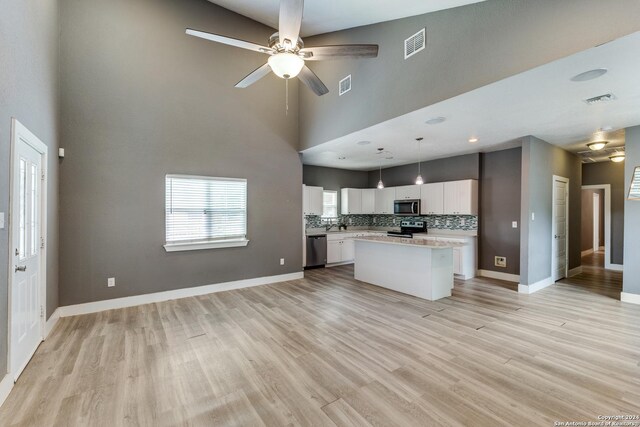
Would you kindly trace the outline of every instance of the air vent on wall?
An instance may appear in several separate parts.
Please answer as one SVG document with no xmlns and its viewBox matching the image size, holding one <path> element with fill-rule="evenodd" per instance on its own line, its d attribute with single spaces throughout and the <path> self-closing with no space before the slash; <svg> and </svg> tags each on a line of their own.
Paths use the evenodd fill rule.
<svg viewBox="0 0 640 427">
<path fill-rule="evenodd" d="M 607 93 L 609 94 L 606 94 L 594 97 L 585 100 L 583 101 L 589 105 L 592 105 L 615 100 L 617 98 L 611 93 Z"/>
<path fill-rule="evenodd" d="M 351 90 L 351 75 L 348 75 L 348 76 L 341 80 L 340 79 L 339 86 L 339 96 L 341 96 Z"/>
<path fill-rule="evenodd" d="M 425 48 L 426 42 L 426 35 L 424 28 L 404 41 L 404 58 L 406 59 L 414 55 Z"/>
</svg>

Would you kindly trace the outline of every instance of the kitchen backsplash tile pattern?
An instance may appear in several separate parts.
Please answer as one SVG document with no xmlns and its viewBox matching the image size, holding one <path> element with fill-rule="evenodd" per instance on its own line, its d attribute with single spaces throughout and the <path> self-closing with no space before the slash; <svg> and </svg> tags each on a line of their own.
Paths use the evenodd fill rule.
<svg viewBox="0 0 640 427">
<path fill-rule="evenodd" d="M 405 220 L 418 221 L 427 221 L 427 229 L 455 230 L 476 231 L 478 227 L 478 220 L 477 216 L 467 215 L 432 215 L 411 217 L 390 215 L 339 215 L 338 220 L 332 220 L 332 223 L 356 227 L 399 227 L 401 221 Z M 323 227 L 325 223 L 320 216 L 305 216 L 305 228 L 318 228 Z"/>
</svg>

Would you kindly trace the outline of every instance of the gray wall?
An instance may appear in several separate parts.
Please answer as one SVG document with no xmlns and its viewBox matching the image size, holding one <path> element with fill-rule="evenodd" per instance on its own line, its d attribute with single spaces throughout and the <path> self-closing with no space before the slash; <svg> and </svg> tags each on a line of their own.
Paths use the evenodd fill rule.
<svg viewBox="0 0 640 427">
<path fill-rule="evenodd" d="M 0 211 L 5 213 L 5 228 L 0 231 L 0 306 L 0 380 L 6 368 L 8 318 L 7 313 L 8 302 L 7 263 L 8 259 L 10 152 L 11 118 L 15 117 L 49 147 L 47 220 L 48 224 L 47 259 L 47 293 L 46 310 L 48 318 L 58 305 L 58 161 L 57 157 L 58 137 L 58 118 L 57 114 L 58 96 L 57 82 L 58 58 L 58 1 L 12 0 L 0 0 L 0 87 Z"/>
<path fill-rule="evenodd" d="M 303 184 L 311 186 L 317 186 L 322 187 L 326 190 L 334 190 L 339 192 L 341 188 L 366 188 L 368 185 L 368 172 L 364 171 L 354 171 L 342 169 L 331 168 L 308 165 L 303 165 Z M 340 211 L 340 203 L 341 205 L 340 195 L 338 195 L 338 214 Z"/>
<path fill-rule="evenodd" d="M 480 175 L 480 153 L 470 154 L 429 161 L 421 162 L 421 174 L 425 183 L 450 181 L 468 179 L 479 179 Z M 382 178 L 385 185 L 389 187 L 414 184 L 418 171 L 418 163 L 382 169 Z M 379 180 L 379 170 L 374 170 L 369 172 L 368 187 L 375 188 Z"/>
<path fill-rule="evenodd" d="M 263 43 L 273 30 L 203 0 L 61 0 L 61 131 L 67 155 L 61 167 L 61 212 L 60 304 L 65 305 L 301 271 L 302 169 L 297 150 L 297 83 L 290 86 L 291 106 L 287 117 L 284 110 L 284 82 L 273 75 L 244 90 L 233 88 L 236 82 L 266 61 L 265 56 L 184 35 L 186 26 Z M 165 237 L 164 214 L 164 178 L 169 173 L 248 178 L 248 237 L 251 241 L 247 247 L 167 253 L 163 248 Z M 116 277 L 116 287 L 107 289 L 107 277 Z M 285 266 L 279 266 L 279 258 L 285 258 Z"/>
<path fill-rule="evenodd" d="M 618 264 L 623 264 L 625 200 L 625 185 L 624 173 L 625 163 L 603 162 L 582 165 L 582 185 L 589 185 L 609 184 L 611 189 L 611 263 Z"/>
<path fill-rule="evenodd" d="M 569 178 L 569 251 L 568 256 L 569 270 L 581 265 L 581 170 L 581 162 L 577 156 L 534 137 L 525 137 L 523 141 L 522 153 L 521 238 L 521 284 L 528 286 L 551 276 L 552 193 L 553 175 Z M 535 213 L 535 220 L 531 220 L 531 213 Z"/>
<path fill-rule="evenodd" d="M 640 2 L 636 0 L 603 1 L 599 0 L 491 0 L 485 2 L 423 15 L 318 36 L 305 39 L 306 46 L 347 43 L 376 43 L 380 45 L 379 58 L 371 60 L 350 60 L 315 62 L 310 66 L 327 85 L 331 92 L 319 98 L 307 90 L 300 91 L 301 113 L 301 145 L 303 149 L 319 144 L 455 96 L 639 30 Z M 402 46 L 405 39 L 426 26 L 428 47 L 422 52 L 404 61 Z M 353 88 L 347 95 L 338 97 L 337 82 L 350 73 L 353 80 Z"/>
<path fill-rule="evenodd" d="M 480 199 L 478 268 L 518 275 L 520 274 L 520 229 L 511 227 L 514 220 L 520 223 L 521 181 L 521 171 L 522 151 L 521 147 L 512 149 L 486 153 L 481 156 Z M 495 267 L 494 256 L 507 256 L 507 268 Z"/>
<path fill-rule="evenodd" d="M 585 251 L 593 248 L 593 238 L 594 218 L 593 199 L 595 194 L 599 194 L 599 206 L 598 237 L 600 246 L 605 246 L 604 233 L 604 190 L 582 190 L 582 194 L 581 209 L 582 213 L 581 222 L 581 251 Z"/>
<path fill-rule="evenodd" d="M 634 169 L 640 165 L 640 125 L 626 129 L 625 154 L 626 152 L 624 185 L 625 209 L 624 258 L 628 261 L 624 264 L 623 283 L 623 292 L 640 295 L 640 264 L 638 260 L 640 252 L 640 201 L 635 201 L 627 200 L 628 193 Z"/>
</svg>

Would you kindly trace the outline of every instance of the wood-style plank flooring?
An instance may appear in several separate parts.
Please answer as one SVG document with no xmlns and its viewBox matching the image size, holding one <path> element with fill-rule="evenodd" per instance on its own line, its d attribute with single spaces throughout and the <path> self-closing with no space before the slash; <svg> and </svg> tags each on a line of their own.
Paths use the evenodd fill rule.
<svg viewBox="0 0 640 427">
<path fill-rule="evenodd" d="M 596 421 L 598 415 L 640 414 L 640 306 L 623 303 L 605 294 L 619 292 L 620 274 L 595 269 L 529 296 L 516 293 L 516 284 L 481 278 L 455 284 L 454 296 L 432 303 L 353 280 L 352 266 L 306 271 L 306 279 L 63 319 L 38 350 L 0 411 L 0 426 L 118 426 L 122 425 L 167 426 L 197 425 L 272 426 L 289 425 L 344 426 L 365 425 L 406 426 L 453 425 L 478 426 L 552 426 L 554 421 Z"/>
</svg>

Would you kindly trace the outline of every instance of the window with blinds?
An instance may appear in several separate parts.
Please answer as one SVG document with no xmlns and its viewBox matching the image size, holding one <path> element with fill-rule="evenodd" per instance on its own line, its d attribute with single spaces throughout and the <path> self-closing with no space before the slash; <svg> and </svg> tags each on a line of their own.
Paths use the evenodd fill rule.
<svg viewBox="0 0 640 427">
<path fill-rule="evenodd" d="M 231 242 L 242 242 L 246 246 L 247 198 L 247 183 L 246 179 L 220 178 L 181 175 L 166 175 L 166 249 L 175 246 L 179 247 L 192 246 L 186 249 L 199 249 L 211 247 L 238 246 L 240 244 L 224 244 Z"/>
</svg>

